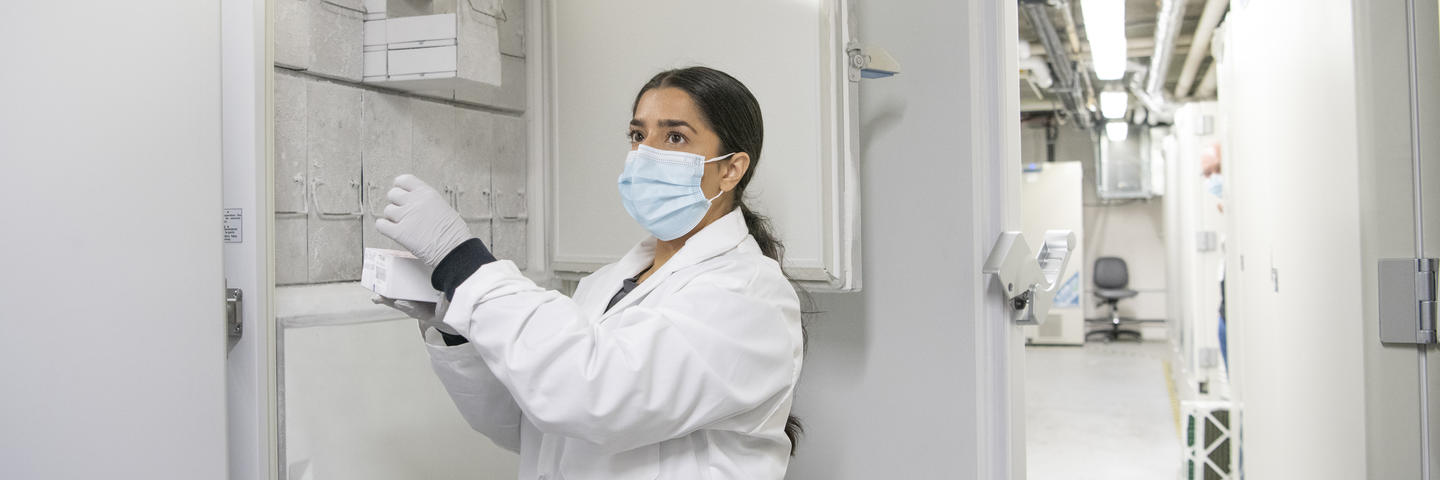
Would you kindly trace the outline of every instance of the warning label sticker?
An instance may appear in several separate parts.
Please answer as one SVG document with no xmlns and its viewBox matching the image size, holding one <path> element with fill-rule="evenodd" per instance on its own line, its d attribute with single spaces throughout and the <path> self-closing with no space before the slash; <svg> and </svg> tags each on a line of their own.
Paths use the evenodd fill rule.
<svg viewBox="0 0 1440 480">
<path fill-rule="evenodd" d="M 243 223 L 243 209 L 237 208 L 224 209 L 223 217 L 224 235 L 224 243 L 243 243 L 243 237 L 242 231 Z"/>
</svg>

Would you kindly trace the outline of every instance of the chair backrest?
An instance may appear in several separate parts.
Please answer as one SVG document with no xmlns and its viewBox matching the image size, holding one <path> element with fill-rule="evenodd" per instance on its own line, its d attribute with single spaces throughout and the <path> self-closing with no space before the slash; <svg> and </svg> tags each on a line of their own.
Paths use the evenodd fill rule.
<svg viewBox="0 0 1440 480">
<path fill-rule="evenodd" d="M 1124 289 L 1128 284 L 1128 269 L 1125 261 L 1118 257 L 1101 257 L 1096 259 L 1094 266 L 1093 279 L 1096 286 L 1103 289 Z"/>
</svg>

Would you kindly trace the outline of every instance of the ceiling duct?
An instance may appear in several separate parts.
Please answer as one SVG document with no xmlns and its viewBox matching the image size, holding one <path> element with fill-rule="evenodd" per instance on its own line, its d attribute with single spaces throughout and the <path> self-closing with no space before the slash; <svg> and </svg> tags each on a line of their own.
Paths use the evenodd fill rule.
<svg viewBox="0 0 1440 480">
<path fill-rule="evenodd" d="M 1199 22 L 1192 36 L 1191 46 L 1184 62 L 1174 93 L 1175 98 L 1184 98 L 1189 96 L 1191 88 L 1196 80 L 1201 62 L 1210 54 L 1210 42 L 1216 27 L 1220 22 L 1228 8 L 1229 0 L 1207 0 Z"/>
<path fill-rule="evenodd" d="M 1092 117 L 1086 106 L 1084 90 L 1080 82 L 1081 72 L 1077 70 L 1069 51 L 1063 44 L 1060 36 L 1051 20 L 1046 2 L 1042 0 L 1023 0 L 1020 5 L 1022 13 L 1035 31 L 1046 54 L 1045 59 L 1055 77 L 1055 82 L 1049 90 L 1060 98 L 1065 109 L 1081 128 L 1089 128 L 1092 123 Z"/>
<path fill-rule="evenodd" d="M 1175 48 L 1175 41 L 1181 28 L 1185 9 L 1186 0 L 1161 0 L 1155 33 L 1155 48 L 1150 60 L 1149 72 L 1145 85 L 1145 91 L 1151 95 L 1163 99 L 1163 90 L 1169 67 Z"/>
</svg>

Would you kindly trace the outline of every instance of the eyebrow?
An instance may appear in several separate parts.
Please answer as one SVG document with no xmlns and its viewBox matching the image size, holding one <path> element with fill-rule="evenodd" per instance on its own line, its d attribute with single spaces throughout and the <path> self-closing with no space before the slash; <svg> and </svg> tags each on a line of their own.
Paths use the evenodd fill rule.
<svg viewBox="0 0 1440 480">
<path fill-rule="evenodd" d="M 693 131 L 697 131 L 694 127 L 687 122 L 682 120 L 670 119 L 662 119 L 657 122 L 659 127 L 683 127 L 691 129 Z M 645 124 L 638 119 L 631 119 L 630 125 L 639 127 L 643 127 Z"/>
</svg>

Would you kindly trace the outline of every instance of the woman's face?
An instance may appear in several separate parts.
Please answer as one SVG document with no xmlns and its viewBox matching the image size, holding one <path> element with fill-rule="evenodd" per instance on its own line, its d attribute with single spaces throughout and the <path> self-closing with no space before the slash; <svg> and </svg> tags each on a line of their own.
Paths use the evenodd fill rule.
<svg viewBox="0 0 1440 480">
<path fill-rule="evenodd" d="M 637 104 L 628 131 L 632 151 L 642 145 L 662 150 L 680 151 L 702 155 L 709 159 L 729 152 L 720 152 L 720 140 L 687 93 L 677 88 L 655 88 L 644 93 Z"/>
<path fill-rule="evenodd" d="M 679 151 L 701 155 L 708 159 L 729 153 L 721 151 L 721 142 L 687 92 L 678 88 L 662 87 L 649 90 L 642 95 L 636 106 L 628 131 L 632 151 L 640 145 L 662 150 Z M 729 192 L 733 190 L 748 167 L 749 156 L 741 152 L 722 160 L 705 164 L 701 187 L 707 197 L 713 197 L 722 191 Z M 715 203 L 729 204 L 728 197 L 719 199 Z M 730 211 L 717 209 L 712 204 L 712 213 Z"/>
</svg>

